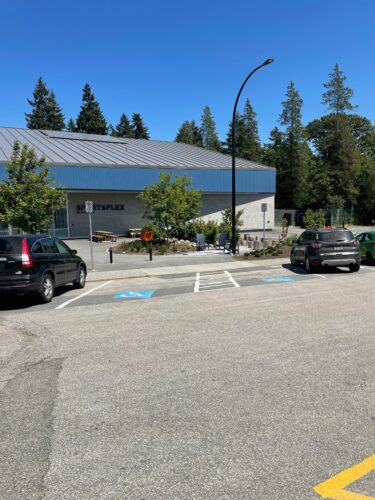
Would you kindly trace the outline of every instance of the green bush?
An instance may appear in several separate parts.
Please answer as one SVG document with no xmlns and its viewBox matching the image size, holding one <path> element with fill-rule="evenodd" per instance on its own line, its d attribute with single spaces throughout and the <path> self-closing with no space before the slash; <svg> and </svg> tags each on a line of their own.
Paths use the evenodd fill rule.
<svg viewBox="0 0 375 500">
<path fill-rule="evenodd" d="M 296 235 L 290 235 L 292 236 L 288 236 L 285 241 L 285 245 L 290 246 L 292 246 L 293 245 L 296 240 L 297 242 L 298 236 Z M 279 246 L 280 248 L 280 245 Z"/>
<path fill-rule="evenodd" d="M 303 222 L 305 227 L 308 228 L 324 227 L 326 215 L 324 210 L 320 209 L 315 211 L 308 209 L 305 214 L 303 218 Z"/>
</svg>

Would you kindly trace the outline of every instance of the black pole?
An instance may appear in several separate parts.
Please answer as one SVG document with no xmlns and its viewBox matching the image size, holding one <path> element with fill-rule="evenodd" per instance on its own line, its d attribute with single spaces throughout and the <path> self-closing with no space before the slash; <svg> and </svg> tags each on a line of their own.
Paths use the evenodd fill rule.
<svg viewBox="0 0 375 500">
<path fill-rule="evenodd" d="M 271 64 L 273 61 L 273 59 L 267 59 L 264 63 L 260 65 L 253 70 L 249 74 L 244 81 L 237 95 L 233 111 L 232 120 L 232 186 L 232 240 L 231 244 L 232 254 L 235 255 L 237 246 L 236 237 L 236 184 L 235 161 L 236 150 L 235 141 L 236 135 L 235 124 L 236 112 L 239 99 L 243 89 L 247 82 L 254 73 L 264 66 Z"/>
<path fill-rule="evenodd" d="M 150 260 L 151 262 L 153 257 L 152 252 L 152 243 L 150 243 L 149 248 L 149 254 Z"/>
<path fill-rule="evenodd" d="M 113 264 L 113 254 L 112 247 L 109 247 L 110 265 L 111 264 Z"/>
</svg>

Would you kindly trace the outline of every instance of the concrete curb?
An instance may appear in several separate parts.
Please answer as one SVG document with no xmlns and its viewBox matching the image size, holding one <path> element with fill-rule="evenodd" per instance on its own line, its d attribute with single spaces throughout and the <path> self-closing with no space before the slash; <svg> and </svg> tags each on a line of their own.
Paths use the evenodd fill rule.
<svg viewBox="0 0 375 500">
<path fill-rule="evenodd" d="M 173 274 L 186 274 L 200 272 L 205 272 L 225 270 L 234 270 L 238 269 L 259 267 L 263 266 L 268 267 L 282 265 L 290 262 L 288 258 L 264 259 L 260 258 L 256 261 L 246 261 L 224 262 L 175 266 L 161 267 L 156 267 L 148 269 L 141 268 L 137 269 L 119 270 L 114 271 L 110 270 L 106 271 L 89 271 L 87 278 L 87 282 L 91 282 L 113 280 L 119 279 L 142 278 L 163 276 Z"/>
</svg>

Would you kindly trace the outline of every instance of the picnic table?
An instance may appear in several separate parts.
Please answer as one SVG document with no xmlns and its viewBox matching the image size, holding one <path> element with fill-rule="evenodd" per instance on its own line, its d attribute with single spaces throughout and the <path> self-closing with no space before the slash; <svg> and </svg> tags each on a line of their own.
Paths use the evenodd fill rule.
<svg viewBox="0 0 375 500">
<path fill-rule="evenodd" d="M 96 242 L 108 241 L 115 242 L 117 241 L 117 236 L 115 236 L 113 232 L 108 231 L 98 230 L 99 231 L 95 231 L 94 236 L 93 234 L 92 240 Z"/>
<path fill-rule="evenodd" d="M 129 230 L 128 230 L 132 238 L 134 238 L 141 235 L 142 229 L 140 228 L 129 228 Z"/>
</svg>

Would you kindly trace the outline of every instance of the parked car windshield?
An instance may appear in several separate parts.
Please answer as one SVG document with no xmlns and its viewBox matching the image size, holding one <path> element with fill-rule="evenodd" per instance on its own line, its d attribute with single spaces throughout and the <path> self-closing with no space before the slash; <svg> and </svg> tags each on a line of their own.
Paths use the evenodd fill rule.
<svg viewBox="0 0 375 500">
<path fill-rule="evenodd" d="M 20 238 L 16 238 L 8 237 L 10 238 L 0 237 L 0 254 L 19 253 L 21 252 L 21 240 Z"/>
<path fill-rule="evenodd" d="M 320 232 L 318 233 L 319 237 L 319 240 L 326 242 L 345 242 L 352 241 L 354 238 L 353 233 L 350 231 L 328 231 L 326 232 Z"/>
</svg>

